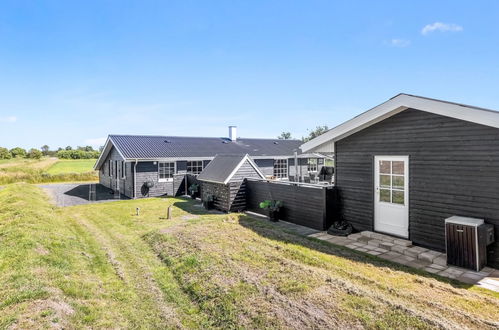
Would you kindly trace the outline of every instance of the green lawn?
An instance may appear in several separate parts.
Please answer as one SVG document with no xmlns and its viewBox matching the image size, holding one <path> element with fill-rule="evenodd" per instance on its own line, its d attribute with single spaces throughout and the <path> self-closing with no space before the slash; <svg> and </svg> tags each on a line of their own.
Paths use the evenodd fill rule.
<svg viewBox="0 0 499 330">
<path fill-rule="evenodd" d="M 0 161 L 0 185 L 19 182 L 36 183 L 63 182 L 98 181 L 97 171 L 93 171 L 94 159 L 88 160 L 60 160 L 56 158 L 51 158 L 45 157 L 39 160 L 29 159 L 13 159 Z"/>
<path fill-rule="evenodd" d="M 27 184 L 13 184 L 0 189 L 0 323 L 0 327 L 33 328 L 55 327 L 74 328 L 264 328 L 481 328 L 497 328 L 499 320 L 499 294 L 393 264 L 375 257 L 283 231 L 267 221 L 236 214 L 207 213 L 192 200 L 172 198 L 157 198 L 113 202 L 62 208 L 52 206 L 40 188 Z M 168 205 L 174 205 L 172 221 L 165 219 Z M 134 216 L 136 207 L 141 209 L 140 216 Z"/>
<path fill-rule="evenodd" d="M 81 173 L 94 172 L 93 167 L 96 161 L 95 159 L 83 159 L 79 160 L 60 160 L 58 161 L 47 169 L 47 173 L 52 174 L 77 173 Z"/>
</svg>

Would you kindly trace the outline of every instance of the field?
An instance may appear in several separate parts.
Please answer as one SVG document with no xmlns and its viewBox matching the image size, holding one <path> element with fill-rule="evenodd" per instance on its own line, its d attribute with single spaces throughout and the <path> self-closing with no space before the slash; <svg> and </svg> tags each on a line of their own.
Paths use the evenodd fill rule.
<svg viewBox="0 0 499 330">
<path fill-rule="evenodd" d="M 207 213 L 193 201 L 175 198 L 134 200 L 61 208 L 52 206 L 40 188 L 27 184 L 12 184 L 0 189 L 0 324 L 0 328 L 54 327 L 59 328 L 166 328 L 175 327 L 198 328 L 433 328 L 497 328 L 499 324 L 499 294 L 398 265 L 358 252 L 284 231 L 266 221 L 239 214 Z M 168 205 L 174 205 L 172 221 L 165 218 Z M 136 206 L 141 208 L 140 216 L 134 215 Z"/>
<path fill-rule="evenodd" d="M 56 158 L 43 158 L 39 160 L 29 159 L 20 159 L 0 160 L 0 185 L 18 182 L 36 183 L 63 182 L 94 181 L 98 180 L 97 172 L 93 171 L 94 159 L 76 160 L 60 160 Z"/>
</svg>

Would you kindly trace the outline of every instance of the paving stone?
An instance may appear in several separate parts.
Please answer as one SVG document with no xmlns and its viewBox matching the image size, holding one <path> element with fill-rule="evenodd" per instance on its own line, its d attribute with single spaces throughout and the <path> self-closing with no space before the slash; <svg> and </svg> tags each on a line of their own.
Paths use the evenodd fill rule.
<svg viewBox="0 0 499 330">
<path fill-rule="evenodd" d="M 493 268 L 489 267 L 483 267 L 485 268 L 481 269 L 481 273 L 482 272 L 489 274 L 494 273 L 492 272 L 497 271 Z"/>
<path fill-rule="evenodd" d="M 399 257 L 402 256 L 400 253 L 392 251 L 388 251 L 388 252 L 384 254 L 395 257 Z"/>
<path fill-rule="evenodd" d="M 397 245 L 404 246 L 408 247 L 412 245 L 412 241 L 407 240 L 403 239 L 394 239 L 393 243 Z"/>
<path fill-rule="evenodd" d="M 427 251 L 418 255 L 418 259 L 430 262 L 433 262 L 434 259 L 442 255 L 442 253 L 435 251 Z"/>
<path fill-rule="evenodd" d="M 459 268 L 451 266 L 452 267 L 448 267 L 445 271 L 451 274 L 458 276 L 462 275 L 466 270 Z"/>
<path fill-rule="evenodd" d="M 403 254 L 405 250 L 406 250 L 410 247 L 395 244 L 391 249 L 393 251 Z"/>
<path fill-rule="evenodd" d="M 379 244 L 379 247 L 384 249 L 391 250 L 394 245 L 393 243 L 387 242 L 383 242 Z"/>
<path fill-rule="evenodd" d="M 362 235 L 360 236 L 368 237 L 370 238 L 372 234 L 374 234 L 373 232 L 369 231 L 363 231 L 359 233 Z"/>
<path fill-rule="evenodd" d="M 403 255 L 401 255 L 401 256 L 394 259 L 393 260 L 393 261 L 401 264 L 406 265 L 410 262 L 415 260 L 415 258 L 409 256 Z"/>
<path fill-rule="evenodd" d="M 439 265 L 434 263 L 432 264 L 431 264 L 428 266 L 434 269 L 441 271 L 447 269 L 447 267 L 445 266 Z"/>
<path fill-rule="evenodd" d="M 359 233 L 354 233 L 356 234 L 352 234 L 347 237 L 352 240 L 357 240 L 361 237 L 363 236 Z"/>
<path fill-rule="evenodd" d="M 445 254 L 442 254 L 442 256 L 440 256 L 434 259 L 433 262 L 435 264 L 437 264 L 443 266 L 447 266 L 447 258 Z"/>
<path fill-rule="evenodd" d="M 402 252 L 406 255 L 417 258 L 423 251 L 424 253 L 426 249 L 423 249 L 419 247 L 411 247 L 407 249 Z"/>
<path fill-rule="evenodd" d="M 377 239 L 373 239 L 371 240 L 366 244 L 377 247 L 379 247 L 379 246 L 382 241 L 381 241 Z"/>
<path fill-rule="evenodd" d="M 475 272 L 465 272 L 460 276 L 463 277 L 464 277 L 472 279 L 476 281 L 478 281 L 484 279 L 485 277 Z"/>
<path fill-rule="evenodd" d="M 395 238 L 390 236 L 384 235 L 379 239 L 382 241 L 388 243 L 393 243 L 395 239 Z"/>
<path fill-rule="evenodd" d="M 390 250 L 389 252 L 380 254 L 379 256 L 378 254 L 378 257 L 388 260 L 393 261 L 397 258 L 400 257 L 400 254 L 394 255 L 390 254 Z"/>
<path fill-rule="evenodd" d="M 381 254 L 382 253 L 374 250 L 371 250 L 366 252 L 372 255 L 375 255 L 376 256 Z"/>
<path fill-rule="evenodd" d="M 427 268 L 423 268 L 428 272 L 433 273 L 435 274 L 441 271 L 441 270 L 433 268 L 434 267 L 425 267 Z"/>
<path fill-rule="evenodd" d="M 373 250 L 381 253 L 385 253 L 389 251 L 389 250 L 381 248 L 376 248 Z"/>
<path fill-rule="evenodd" d="M 358 242 L 362 242 L 367 244 L 367 242 L 371 240 L 371 238 L 364 236 L 362 236 L 357 239 Z"/>
<path fill-rule="evenodd" d="M 467 277 L 463 276 L 460 276 L 456 278 L 458 280 L 465 283 L 470 284 L 476 284 L 477 282 L 477 280 Z"/>
<path fill-rule="evenodd" d="M 369 250 L 375 250 L 377 247 L 373 245 L 371 245 L 367 244 L 363 247 Z"/>
<path fill-rule="evenodd" d="M 411 267 L 419 269 L 426 268 L 429 264 L 428 262 L 420 260 L 412 260 L 414 261 L 409 261 L 406 265 Z"/>
<path fill-rule="evenodd" d="M 352 244 L 349 244 L 344 246 L 351 249 L 354 249 L 358 247 Z"/>
<path fill-rule="evenodd" d="M 364 248 L 359 247 L 359 248 L 354 249 L 361 252 L 368 252 L 368 250 Z"/>
<path fill-rule="evenodd" d="M 379 240 L 383 240 L 382 239 L 385 235 L 378 233 L 373 233 L 371 236 L 371 238 Z"/>
</svg>

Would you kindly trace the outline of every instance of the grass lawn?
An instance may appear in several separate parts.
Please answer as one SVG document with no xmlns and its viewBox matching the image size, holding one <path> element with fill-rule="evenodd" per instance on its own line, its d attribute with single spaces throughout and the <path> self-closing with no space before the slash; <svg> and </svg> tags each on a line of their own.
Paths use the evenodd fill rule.
<svg viewBox="0 0 499 330">
<path fill-rule="evenodd" d="M 0 324 L 0 328 L 11 327 L 121 328 L 126 327 L 160 328 L 175 327 L 200 328 L 312 328 L 352 327 L 373 328 L 497 328 L 499 324 L 499 294 L 393 264 L 375 257 L 283 231 L 266 221 L 236 214 L 207 213 L 191 200 L 152 198 L 59 208 L 52 206 L 40 188 L 27 184 L 13 184 L 0 189 Z M 174 204 L 173 220 L 165 220 L 167 206 Z M 134 216 L 136 206 L 141 208 L 140 216 Z"/>
<path fill-rule="evenodd" d="M 97 172 L 93 171 L 94 159 L 88 160 L 60 160 L 56 158 L 49 158 L 45 157 L 39 160 L 29 159 L 13 159 L 0 161 L 0 185 L 19 182 L 38 183 L 61 182 L 98 181 Z"/>
<path fill-rule="evenodd" d="M 78 173 L 82 173 L 93 172 L 93 167 L 96 161 L 95 159 L 83 159 L 79 160 L 60 160 L 52 165 L 47 169 L 47 173 L 52 174 Z"/>
</svg>

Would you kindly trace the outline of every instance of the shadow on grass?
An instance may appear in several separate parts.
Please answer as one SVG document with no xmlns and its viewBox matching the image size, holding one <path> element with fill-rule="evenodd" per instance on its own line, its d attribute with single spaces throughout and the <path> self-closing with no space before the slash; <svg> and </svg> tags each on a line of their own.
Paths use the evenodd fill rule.
<svg viewBox="0 0 499 330">
<path fill-rule="evenodd" d="M 472 287 L 473 285 L 465 283 L 452 279 L 433 274 L 426 271 L 414 268 L 400 264 L 342 246 L 331 243 L 314 238 L 301 235 L 295 232 L 289 227 L 284 227 L 278 223 L 274 223 L 263 218 L 259 218 L 244 214 L 239 214 L 239 224 L 244 227 L 256 233 L 260 236 L 272 240 L 290 244 L 299 245 L 319 252 L 344 258 L 357 262 L 368 264 L 378 267 L 386 267 L 390 269 L 437 280 L 441 282 L 447 283 L 456 288 L 466 289 Z M 199 202 L 190 201 L 176 202 L 176 206 L 187 212 L 198 215 L 220 214 L 223 212 L 209 210 L 205 210 Z"/>
</svg>

